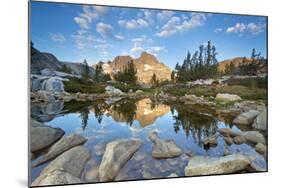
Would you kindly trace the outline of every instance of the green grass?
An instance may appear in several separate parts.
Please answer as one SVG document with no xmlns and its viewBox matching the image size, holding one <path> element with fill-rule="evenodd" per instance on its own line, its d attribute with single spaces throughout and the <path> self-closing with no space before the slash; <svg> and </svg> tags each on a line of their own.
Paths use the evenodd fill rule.
<svg viewBox="0 0 281 188">
<path fill-rule="evenodd" d="M 226 83 L 229 85 L 238 85 L 254 88 L 262 88 L 267 89 L 267 77 L 263 78 L 242 78 L 244 79 L 233 78 L 229 79 Z"/>
<path fill-rule="evenodd" d="M 190 95 L 188 94 L 193 94 L 197 96 L 201 96 L 208 97 L 212 96 L 214 97 L 219 93 L 226 93 L 239 95 L 242 99 L 253 100 L 266 100 L 267 98 L 267 94 L 266 89 L 260 88 L 255 88 L 243 86 L 235 85 L 230 85 L 232 86 L 217 87 L 209 86 L 203 87 L 205 86 L 197 86 L 190 88 L 177 87 L 173 88 L 166 89 L 165 92 L 169 93 L 175 96 L 184 96 L 185 94 Z"/>
<path fill-rule="evenodd" d="M 69 81 L 64 81 L 65 92 L 66 91 L 72 93 L 78 93 L 76 92 L 85 93 L 104 93 L 105 91 L 106 84 L 104 83 L 95 83 L 92 81 L 83 79 L 75 78 L 69 78 L 68 77 Z"/>
<path fill-rule="evenodd" d="M 154 91 L 154 89 L 150 88 L 144 88 L 139 85 L 130 84 L 124 85 L 126 84 L 118 83 L 118 82 L 116 83 L 110 84 L 116 88 L 120 89 L 123 92 L 129 92 L 129 90 L 133 90 L 131 91 L 136 92 L 137 90 L 141 90 L 146 93 L 150 93 Z"/>
</svg>

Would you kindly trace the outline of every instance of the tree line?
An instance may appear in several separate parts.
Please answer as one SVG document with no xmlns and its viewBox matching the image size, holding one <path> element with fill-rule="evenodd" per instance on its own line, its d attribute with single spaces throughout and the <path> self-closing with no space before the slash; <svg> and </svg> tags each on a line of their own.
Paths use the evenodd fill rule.
<svg viewBox="0 0 281 188">
<path fill-rule="evenodd" d="M 212 45 L 211 41 L 208 41 L 206 46 L 202 45 L 199 46 L 198 50 L 196 50 L 192 55 L 188 50 L 186 58 L 184 59 L 182 64 L 177 63 L 173 72 L 172 70 L 171 78 L 173 82 L 178 82 L 182 83 L 188 81 L 193 81 L 198 79 L 202 79 L 213 78 L 217 76 L 218 76 L 218 69 L 217 71 L 218 62 L 216 57 L 218 53 L 217 54 L 216 46 Z"/>
</svg>

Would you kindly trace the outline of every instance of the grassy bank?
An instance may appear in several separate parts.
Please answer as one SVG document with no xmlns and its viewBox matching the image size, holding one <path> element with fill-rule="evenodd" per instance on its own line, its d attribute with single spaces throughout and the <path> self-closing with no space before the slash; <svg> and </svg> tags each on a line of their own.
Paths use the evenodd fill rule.
<svg viewBox="0 0 281 188">
<path fill-rule="evenodd" d="M 193 94 L 197 96 L 201 96 L 208 97 L 212 96 L 214 97 L 219 93 L 226 93 L 239 95 L 242 99 L 253 100 L 266 100 L 267 98 L 267 94 L 266 89 L 253 87 L 248 87 L 240 85 L 231 85 L 227 86 L 220 86 L 222 87 L 209 86 L 203 87 L 205 86 L 196 86 L 191 88 L 175 87 L 167 89 L 165 89 L 165 92 L 169 93 L 175 96 L 184 96 L 185 94 L 190 95 L 188 94 Z"/>
</svg>

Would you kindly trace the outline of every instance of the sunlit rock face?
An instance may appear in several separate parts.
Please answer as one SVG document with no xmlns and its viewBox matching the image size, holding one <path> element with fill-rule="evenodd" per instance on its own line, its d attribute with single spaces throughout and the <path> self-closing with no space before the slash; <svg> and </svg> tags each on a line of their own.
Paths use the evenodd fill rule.
<svg viewBox="0 0 281 188">
<path fill-rule="evenodd" d="M 164 64 L 159 62 L 155 56 L 146 52 L 143 52 L 139 58 L 135 59 L 134 59 L 130 56 L 119 56 L 115 57 L 113 61 L 109 61 L 105 63 L 104 62 L 100 62 L 102 65 L 104 72 L 111 75 L 112 79 L 114 76 L 114 74 L 124 70 L 128 65 L 129 62 L 133 62 L 137 72 L 137 82 L 140 84 L 150 84 L 153 74 L 155 74 L 158 81 L 163 81 L 172 79 L 171 78 L 171 72 L 170 68 L 165 65 Z"/>
<path fill-rule="evenodd" d="M 156 104 L 154 105 L 152 101 L 148 98 L 144 99 L 142 99 L 136 102 L 135 105 L 135 109 L 129 109 L 127 110 L 132 112 L 132 114 L 124 113 L 118 111 L 113 107 L 109 108 L 108 115 L 112 117 L 115 121 L 120 122 L 128 122 L 130 119 L 138 121 L 142 127 L 145 127 L 154 123 L 158 117 L 160 117 L 164 115 L 169 112 L 171 110 L 169 106 L 162 104 Z M 130 116 L 132 117 L 127 117 Z"/>
</svg>

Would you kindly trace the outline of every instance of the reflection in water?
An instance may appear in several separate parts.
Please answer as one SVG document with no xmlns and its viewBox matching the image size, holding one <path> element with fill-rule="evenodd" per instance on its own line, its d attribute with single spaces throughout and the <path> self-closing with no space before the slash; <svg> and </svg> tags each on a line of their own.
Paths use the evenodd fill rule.
<svg viewBox="0 0 281 188">
<path fill-rule="evenodd" d="M 196 107 L 192 106 L 174 105 L 171 109 L 172 115 L 173 113 L 174 123 L 174 129 L 176 133 L 178 133 L 181 126 L 184 131 L 185 132 L 187 137 L 192 136 L 195 142 L 199 144 L 201 144 L 204 138 L 208 137 L 216 133 L 217 129 L 217 120 L 212 116 L 208 114 L 201 114 L 193 110 Z M 177 114 L 175 114 L 175 111 L 177 111 Z"/>
<path fill-rule="evenodd" d="M 137 152 L 122 168 L 117 178 L 118 180 L 133 179 L 139 179 L 157 177 L 166 177 L 172 173 L 177 169 L 177 174 L 184 177 L 184 168 L 188 162 L 185 155 L 173 159 L 165 160 L 156 160 L 151 155 L 153 144 L 148 138 L 148 134 L 153 130 L 157 130 L 161 139 L 167 139 L 172 140 L 181 148 L 186 152 L 190 151 L 196 155 L 220 156 L 224 155 L 225 144 L 223 138 L 218 138 L 218 146 L 210 148 L 204 148 L 202 142 L 207 137 L 216 134 L 218 127 L 229 127 L 229 125 L 208 114 L 214 114 L 210 110 L 203 106 L 193 105 L 183 105 L 175 102 L 165 104 L 146 98 L 142 99 L 124 99 L 116 101 L 113 100 L 109 103 L 102 99 L 93 101 L 77 102 L 73 101 L 58 105 L 53 105 L 57 108 L 45 108 L 37 104 L 32 106 L 32 117 L 36 118 L 40 117 L 47 125 L 61 128 L 65 131 L 67 135 L 74 133 L 84 136 L 88 141 L 83 145 L 91 151 L 91 161 L 98 166 L 102 159 L 106 144 L 117 139 L 126 138 L 138 138 L 144 141 L 143 145 Z M 231 146 L 227 146 L 229 151 L 235 153 L 240 152 L 257 155 L 254 148 L 250 145 L 246 144 L 237 145 L 233 143 Z M 43 166 L 32 169 L 32 180 L 41 172 Z M 266 162 L 263 157 L 259 155 L 258 162 L 264 167 L 266 167 Z M 94 167 L 89 161 L 85 170 L 85 174 Z M 45 114 L 55 110 L 58 110 L 59 114 Z"/>
<path fill-rule="evenodd" d="M 110 108 L 109 113 L 112 117 L 118 121 L 122 121 L 128 123 L 126 124 L 132 125 L 133 122 L 135 118 L 137 106 L 136 104 L 136 100 L 121 100 L 121 101 L 116 104 L 115 104 Z"/>
<path fill-rule="evenodd" d="M 130 126 L 134 122 L 132 121 L 137 120 L 141 126 L 141 127 L 145 127 L 154 123 L 157 118 L 162 116 L 169 112 L 170 111 L 170 107 L 166 105 L 162 104 L 157 104 L 150 99 L 148 98 L 144 98 L 146 99 L 141 99 L 137 101 L 135 100 L 123 100 L 123 102 L 116 104 L 111 108 L 110 109 L 108 113 L 115 121 L 120 122 L 127 122 Z"/>
</svg>

